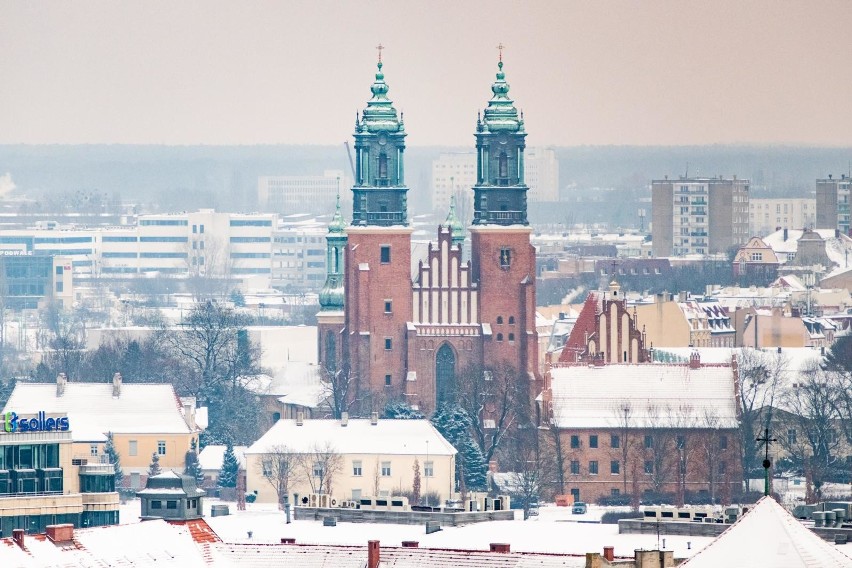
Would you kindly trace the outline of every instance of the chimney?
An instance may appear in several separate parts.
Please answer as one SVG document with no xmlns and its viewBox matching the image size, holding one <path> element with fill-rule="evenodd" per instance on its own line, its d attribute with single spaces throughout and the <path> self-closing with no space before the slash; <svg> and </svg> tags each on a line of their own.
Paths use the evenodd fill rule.
<svg viewBox="0 0 852 568">
<path fill-rule="evenodd" d="M 24 539 L 25 532 L 24 529 L 13 529 L 12 534 L 13 541 L 23 550 L 26 550 Z"/>
<path fill-rule="evenodd" d="M 603 550 L 603 557 L 609 562 L 613 562 L 614 560 L 614 547 L 612 546 L 605 546 Z"/>
<path fill-rule="evenodd" d="M 785 243 L 788 239 L 788 228 L 784 228 L 783 231 L 783 240 Z"/>
<path fill-rule="evenodd" d="M 380 548 L 378 540 L 368 540 L 368 557 L 367 568 L 378 568 L 380 561 Z"/>
<path fill-rule="evenodd" d="M 490 551 L 497 553 L 510 553 L 510 543 L 490 543 Z"/>
<path fill-rule="evenodd" d="M 49 525 L 45 528 L 47 537 L 54 542 L 69 542 L 73 540 L 74 532 L 74 525 L 70 523 L 65 524 Z"/>
<path fill-rule="evenodd" d="M 700 356 L 699 352 L 696 350 L 691 353 L 689 361 L 689 369 L 698 369 L 701 367 Z"/>
<path fill-rule="evenodd" d="M 279 540 L 281 544 L 294 544 L 296 543 L 296 539 L 292 537 L 283 537 Z"/>
<path fill-rule="evenodd" d="M 372 414 L 371 412 L 371 425 L 377 425 L 378 421 L 378 414 L 377 412 L 373 412 Z"/>
<path fill-rule="evenodd" d="M 419 546 L 419 542 L 417 541 L 402 541 L 402 547 L 405 548 L 418 548 Z"/>
<path fill-rule="evenodd" d="M 348 425 L 348 421 L 349 417 L 348 412 L 342 412 L 340 422 L 342 427 L 346 427 Z"/>
<path fill-rule="evenodd" d="M 296 425 L 298 426 L 302 426 L 303 424 L 304 419 L 304 415 L 302 412 L 298 412 L 296 416 Z"/>
<path fill-rule="evenodd" d="M 122 377 L 120 373 L 116 372 L 113 377 L 112 382 L 113 388 L 113 392 L 112 394 L 113 398 L 119 398 L 121 393 Z"/>
<path fill-rule="evenodd" d="M 66 383 L 67 383 L 67 378 L 65 373 L 59 373 L 56 379 L 56 396 L 61 397 L 64 395 Z"/>
<path fill-rule="evenodd" d="M 678 301 L 681 302 L 686 302 L 688 298 L 688 292 L 686 291 L 680 291 L 678 294 Z"/>
<path fill-rule="evenodd" d="M 598 553 L 586 553 L 586 557 L 585 568 L 602 568 L 602 556 Z"/>
</svg>

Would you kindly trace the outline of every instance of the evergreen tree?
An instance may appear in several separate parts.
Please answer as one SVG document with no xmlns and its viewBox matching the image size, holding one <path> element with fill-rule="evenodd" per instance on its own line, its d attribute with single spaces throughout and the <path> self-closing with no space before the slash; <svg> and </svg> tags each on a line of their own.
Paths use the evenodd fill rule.
<svg viewBox="0 0 852 568">
<path fill-rule="evenodd" d="M 239 463 L 235 455 L 232 443 L 228 444 L 223 459 L 223 464 L 220 470 L 218 483 L 220 487 L 236 487 L 239 467 Z"/>
<path fill-rule="evenodd" d="M 107 434 L 107 441 L 105 447 L 105 452 L 108 457 L 110 462 L 114 465 L 115 485 L 116 488 L 122 487 L 124 476 L 120 462 L 120 454 L 115 448 L 112 431 Z"/>
<path fill-rule="evenodd" d="M 456 475 L 458 480 L 463 483 L 467 490 L 486 490 L 486 466 L 484 457 L 481 450 L 471 437 L 470 433 L 471 419 L 463 409 L 453 405 L 445 405 L 440 407 L 431 420 L 436 429 L 455 447 L 458 453 L 456 457 Z"/>
<path fill-rule="evenodd" d="M 153 452 L 152 455 L 152 460 L 149 466 L 148 477 L 152 477 L 153 476 L 158 475 L 162 472 L 161 468 L 159 464 L 159 456 L 157 452 Z"/>
<path fill-rule="evenodd" d="M 404 402 L 395 401 L 386 404 L 382 412 L 381 418 L 386 419 L 424 419 L 425 417 L 422 413 L 414 409 Z"/>
<path fill-rule="evenodd" d="M 198 457 L 196 439 L 192 438 L 191 447 L 186 453 L 185 458 L 185 467 L 184 474 L 194 478 L 198 487 L 202 487 L 204 480 L 204 475 Z"/>
</svg>

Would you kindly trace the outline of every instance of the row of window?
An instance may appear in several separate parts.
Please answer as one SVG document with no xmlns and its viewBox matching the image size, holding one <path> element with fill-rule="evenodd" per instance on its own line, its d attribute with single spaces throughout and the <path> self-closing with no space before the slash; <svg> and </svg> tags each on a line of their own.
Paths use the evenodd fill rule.
<svg viewBox="0 0 852 568">
<path fill-rule="evenodd" d="M 361 477 L 363 474 L 363 465 L 361 460 L 353 460 L 352 465 L 352 476 L 357 477 Z M 380 464 L 380 476 L 385 477 L 390 477 L 392 474 L 390 461 L 382 461 Z M 434 462 L 430 461 L 425 461 L 423 465 L 423 475 L 426 477 L 434 477 Z M 320 464 L 314 464 L 314 477 L 322 477 L 322 469 Z"/>
<path fill-rule="evenodd" d="M 599 448 L 599 435 L 588 435 L 588 448 Z M 570 447 L 574 449 L 581 447 L 580 435 L 570 435 Z M 620 435 L 610 434 L 610 448 L 620 448 Z M 718 439 L 718 449 L 723 450 L 728 448 L 728 439 L 726 435 L 720 435 Z M 645 435 L 643 442 L 645 448 L 650 449 L 654 447 L 654 439 L 653 435 Z M 675 438 L 676 448 L 683 449 L 686 444 L 686 437 L 678 434 Z M 791 430 L 792 431 L 795 440 L 795 431 Z"/>
<path fill-rule="evenodd" d="M 138 440 L 128 440 L 128 456 L 138 456 Z M 157 442 L 157 454 L 161 456 L 165 456 L 167 452 L 167 445 L 166 441 L 161 440 Z M 100 445 L 94 443 L 90 445 L 90 455 L 94 456 L 98 456 Z"/>
<path fill-rule="evenodd" d="M 188 220 L 170 219 L 143 219 L 139 221 L 139 226 L 188 226 Z"/>
<path fill-rule="evenodd" d="M 588 475 L 599 475 L 599 462 L 596 460 L 590 460 L 588 463 Z M 654 474 L 655 466 L 653 460 L 644 460 L 643 469 L 644 474 L 649 475 Z M 580 461 L 576 460 L 572 460 L 569 466 L 571 475 L 581 475 Z M 610 463 L 610 474 L 617 475 L 621 473 L 620 469 L 620 461 L 613 459 Z M 717 474 L 724 475 L 727 471 L 726 461 L 719 461 L 717 464 Z"/>
</svg>

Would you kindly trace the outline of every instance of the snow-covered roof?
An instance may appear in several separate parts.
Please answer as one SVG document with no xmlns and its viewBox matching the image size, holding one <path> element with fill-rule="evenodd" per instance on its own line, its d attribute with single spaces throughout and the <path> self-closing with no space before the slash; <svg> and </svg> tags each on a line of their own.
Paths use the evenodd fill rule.
<svg viewBox="0 0 852 568">
<path fill-rule="evenodd" d="M 691 568 L 715 568 L 723 566 L 770 566 L 774 568 L 803 568 L 852 567 L 852 558 L 837 546 L 825 541 L 807 528 L 770 497 L 763 497 L 755 506 L 709 545 L 680 566 Z"/>
<path fill-rule="evenodd" d="M 204 447 L 198 455 L 198 458 L 201 469 L 207 471 L 217 471 L 221 469 L 223 462 L 226 449 L 226 445 L 209 445 Z M 245 458 L 245 451 L 249 448 L 246 446 L 233 446 L 235 456 L 241 468 L 245 469 L 246 465 Z"/>
<path fill-rule="evenodd" d="M 378 420 L 374 426 L 369 419 L 349 419 L 347 425 L 343 427 L 340 420 L 328 419 L 307 419 L 299 427 L 296 420 L 281 419 L 246 451 L 246 455 L 266 453 L 277 447 L 285 447 L 296 453 L 309 453 L 328 444 L 338 453 L 345 454 L 429 455 L 454 455 L 456 451 L 428 420 Z"/>
<path fill-rule="evenodd" d="M 616 364 L 599 366 L 578 366 L 556 367 L 551 370 L 554 420 L 558 427 L 571 429 L 584 428 L 617 428 L 625 403 L 630 406 L 630 424 L 635 427 L 667 427 L 696 428 L 707 427 L 708 418 L 712 416 L 719 428 L 733 428 L 737 426 L 734 374 L 730 366 L 704 366 L 691 370 L 688 365 L 644 364 Z"/>
<path fill-rule="evenodd" d="M 68 415 L 73 441 L 105 441 L 107 432 L 135 434 L 180 434 L 192 432 L 184 418 L 183 410 L 171 384 L 121 384 L 120 397 L 113 397 L 113 383 L 82 383 L 68 382 L 65 386 L 63 396 L 57 396 L 57 386 L 53 383 L 17 383 L 2 412 L 13 411 L 20 415 L 42 412 Z"/>
</svg>

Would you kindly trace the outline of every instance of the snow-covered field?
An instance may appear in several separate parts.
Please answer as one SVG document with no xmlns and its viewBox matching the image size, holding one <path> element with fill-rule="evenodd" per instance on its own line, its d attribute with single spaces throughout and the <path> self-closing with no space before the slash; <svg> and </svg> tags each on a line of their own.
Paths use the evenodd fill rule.
<svg viewBox="0 0 852 568">
<path fill-rule="evenodd" d="M 583 555 L 587 552 L 602 552 L 604 546 L 615 546 L 615 555 L 632 557 L 636 549 L 650 549 L 658 547 L 656 535 L 619 535 L 617 525 L 604 525 L 597 523 L 605 509 L 591 505 L 586 515 L 572 515 L 569 508 L 542 505 L 539 515 L 527 521 L 521 520 L 520 511 L 516 515 L 516 520 L 485 522 L 463 527 L 445 527 L 439 532 L 427 535 L 423 525 L 405 525 L 358 523 L 340 523 L 335 527 L 324 527 L 320 521 L 293 521 L 288 525 L 283 513 L 277 510 L 274 505 L 260 504 L 247 504 L 247 511 L 237 511 L 235 503 L 228 503 L 231 515 L 223 517 L 206 517 L 206 521 L 225 542 L 239 542 L 279 543 L 282 537 L 295 538 L 297 543 L 365 545 L 368 540 L 378 540 L 385 546 L 400 546 L 403 540 L 419 541 L 421 547 L 478 550 L 488 550 L 491 542 L 509 543 L 514 551 L 563 553 Z M 709 537 L 690 537 L 666 536 L 660 538 L 665 540 L 665 549 L 674 551 L 677 558 L 690 556 L 714 540 Z M 121 523 L 138 522 L 139 501 L 134 499 L 121 507 Z M 205 500 L 205 509 L 209 509 L 217 501 Z"/>
</svg>

